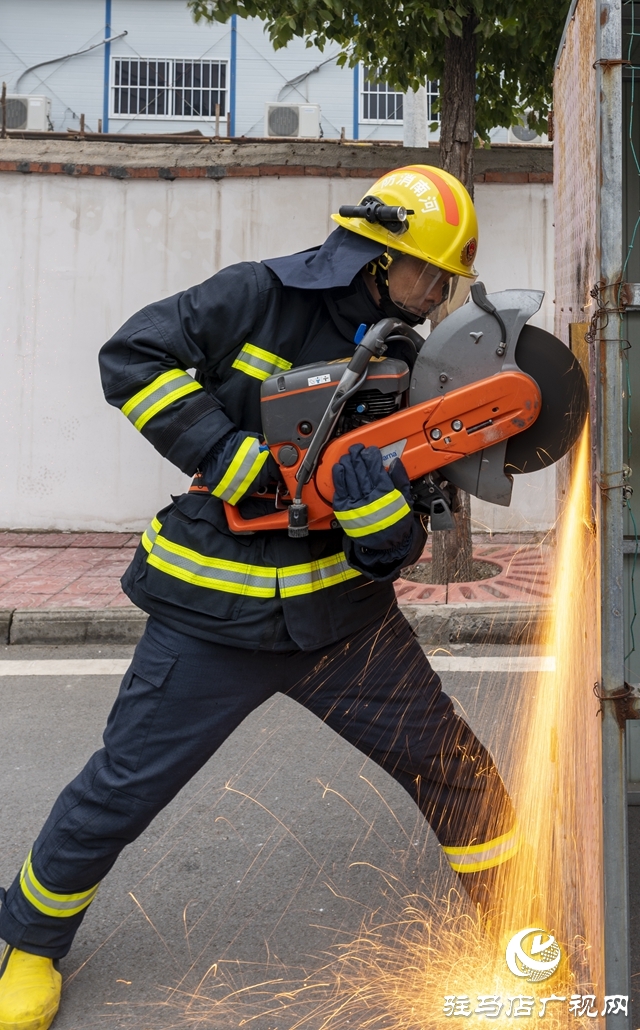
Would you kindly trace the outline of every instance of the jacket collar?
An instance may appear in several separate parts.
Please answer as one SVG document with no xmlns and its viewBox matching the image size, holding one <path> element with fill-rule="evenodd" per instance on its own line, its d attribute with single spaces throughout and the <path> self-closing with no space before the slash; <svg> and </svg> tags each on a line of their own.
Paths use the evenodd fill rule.
<svg viewBox="0 0 640 1030">
<path fill-rule="evenodd" d="M 279 258 L 267 259 L 262 262 L 273 272 L 285 287 L 289 287 L 312 290 L 326 290 L 350 286 L 361 269 L 384 252 L 384 245 L 356 234 L 338 226 L 321 246 Z"/>
</svg>

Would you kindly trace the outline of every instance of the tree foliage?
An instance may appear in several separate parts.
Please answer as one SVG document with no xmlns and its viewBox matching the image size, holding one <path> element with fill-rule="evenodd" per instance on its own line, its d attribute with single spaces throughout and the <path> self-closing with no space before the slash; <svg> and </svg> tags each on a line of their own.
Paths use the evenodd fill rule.
<svg viewBox="0 0 640 1030">
<path fill-rule="evenodd" d="M 201 0 L 187 0 L 195 20 L 226 22 L 234 13 L 243 18 L 256 17 L 264 20 L 269 37 L 276 50 L 287 45 L 293 38 L 304 38 L 308 45 L 324 49 L 329 42 L 341 45 L 338 64 L 351 66 L 361 61 L 367 66 L 379 69 L 390 87 L 408 92 L 428 80 L 442 79 L 446 37 L 461 36 L 464 19 L 476 19 L 476 132 L 487 141 L 490 128 L 523 122 L 525 111 L 529 111 L 528 124 L 545 132 L 550 104 L 554 60 L 570 0 L 381 0 Z"/>
</svg>

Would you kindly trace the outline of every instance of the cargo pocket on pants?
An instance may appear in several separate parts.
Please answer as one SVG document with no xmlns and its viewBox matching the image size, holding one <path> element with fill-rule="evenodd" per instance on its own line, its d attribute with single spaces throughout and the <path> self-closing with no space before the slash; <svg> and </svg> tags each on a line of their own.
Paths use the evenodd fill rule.
<svg viewBox="0 0 640 1030">
<path fill-rule="evenodd" d="M 164 686 L 179 656 L 162 650 L 143 637 L 137 648 L 130 666 L 122 681 L 118 696 L 110 714 L 103 737 L 104 744 L 111 760 L 133 771 L 137 770 L 148 735 L 164 695 Z"/>
</svg>

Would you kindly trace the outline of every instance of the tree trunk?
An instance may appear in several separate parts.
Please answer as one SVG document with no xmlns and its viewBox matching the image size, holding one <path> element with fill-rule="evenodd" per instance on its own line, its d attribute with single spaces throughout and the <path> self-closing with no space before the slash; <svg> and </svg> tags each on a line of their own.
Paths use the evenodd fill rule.
<svg viewBox="0 0 640 1030">
<path fill-rule="evenodd" d="M 475 29 L 478 23 L 476 16 L 472 15 L 464 19 L 462 36 L 450 35 L 445 43 L 444 74 L 440 85 L 441 105 L 440 152 L 443 169 L 460 179 L 473 198 L 476 73 L 476 42 Z"/>
<path fill-rule="evenodd" d="M 441 106 L 440 149 L 442 167 L 462 181 L 473 198 L 476 73 L 476 37 L 474 33 L 478 19 L 472 14 L 463 19 L 463 36 L 451 35 L 445 42 L 444 74 L 440 84 Z M 432 562 L 433 578 L 435 583 L 468 582 L 473 577 L 470 501 L 469 494 L 460 492 L 460 510 L 454 515 L 455 529 L 446 531 L 433 532 Z"/>
</svg>

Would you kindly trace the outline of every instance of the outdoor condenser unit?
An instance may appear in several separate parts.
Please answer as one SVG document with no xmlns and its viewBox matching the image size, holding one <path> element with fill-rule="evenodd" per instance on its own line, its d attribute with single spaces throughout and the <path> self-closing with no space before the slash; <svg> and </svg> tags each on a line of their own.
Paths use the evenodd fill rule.
<svg viewBox="0 0 640 1030">
<path fill-rule="evenodd" d="M 533 144 L 548 143 L 548 136 L 545 134 L 538 135 L 535 130 L 531 129 L 526 125 L 511 125 L 508 130 L 508 143 L 535 145 Z"/>
<path fill-rule="evenodd" d="M 319 138 L 321 134 L 320 123 L 320 105 L 304 104 L 280 103 L 265 103 L 265 137 Z"/>
<path fill-rule="evenodd" d="M 11 130 L 44 131 L 49 130 L 49 123 L 50 101 L 48 97 L 28 95 L 7 95 L 6 102 L 6 129 Z"/>
</svg>

